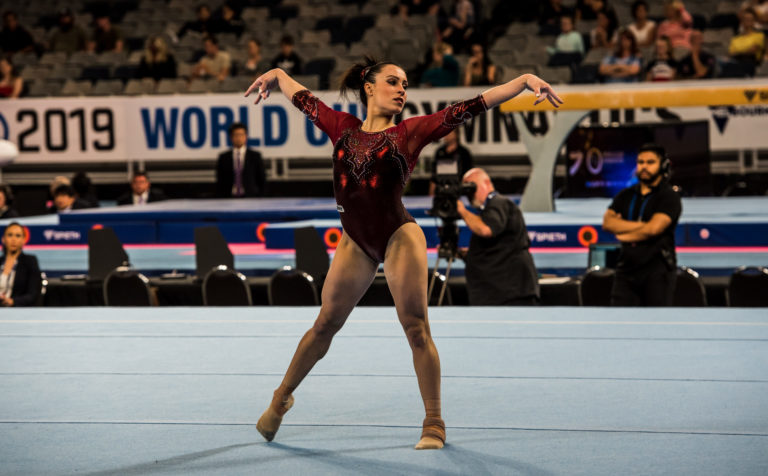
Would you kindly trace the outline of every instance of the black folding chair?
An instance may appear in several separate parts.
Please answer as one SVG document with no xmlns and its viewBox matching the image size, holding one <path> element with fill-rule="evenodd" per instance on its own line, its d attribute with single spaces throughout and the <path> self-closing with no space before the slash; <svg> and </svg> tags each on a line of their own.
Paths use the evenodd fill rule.
<svg viewBox="0 0 768 476">
<path fill-rule="evenodd" d="M 219 265 L 210 270 L 205 276 L 202 289 L 203 295 L 203 302 L 205 306 L 252 306 L 252 299 L 250 288 L 244 275 L 223 265 Z"/>
<path fill-rule="evenodd" d="M 684 266 L 677 269 L 676 286 L 674 296 L 674 306 L 681 307 L 703 307 L 707 306 L 706 293 L 705 288 L 697 272 Z"/>
<path fill-rule="evenodd" d="M 137 271 L 127 266 L 121 266 L 116 268 L 107 275 L 103 283 L 103 293 L 106 306 L 152 306 L 152 298 L 149 280 L 143 275 Z"/>
<path fill-rule="evenodd" d="M 615 270 L 608 268 L 602 268 L 595 266 L 587 271 L 581 281 L 580 288 L 581 305 L 586 306 L 610 306 L 611 298 L 611 293 L 615 276 Z"/>
<path fill-rule="evenodd" d="M 300 270 L 285 266 L 274 274 L 271 278 L 268 287 L 268 299 L 270 305 L 281 306 L 316 306 L 320 304 L 320 301 L 314 279 L 307 273 Z"/>
<path fill-rule="evenodd" d="M 730 307 L 768 307 L 768 268 L 764 267 L 740 267 L 731 275 L 728 288 L 728 302 Z"/>
<path fill-rule="evenodd" d="M 294 228 L 294 244 L 296 260 L 296 268 L 305 271 L 314 279 L 316 287 L 321 290 L 325 278 L 329 270 L 330 262 L 326 245 L 314 226 Z"/>
</svg>

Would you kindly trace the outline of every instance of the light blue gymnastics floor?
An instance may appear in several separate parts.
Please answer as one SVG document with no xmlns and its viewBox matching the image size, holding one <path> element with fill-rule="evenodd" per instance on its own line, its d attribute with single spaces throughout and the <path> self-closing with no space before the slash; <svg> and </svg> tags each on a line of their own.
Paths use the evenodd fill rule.
<svg viewBox="0 0 768 476">
<path fill-rule="evenodd" d="M 0 474 L 147 474 L 382 475 L 425 474 L 468 475 L 768 475 L 768 314 L 764 310 L 540 308 L 430 308 L 431 329 L 441 356 L 443 375 L 443 410 L 449 440 L 443 451 L 414 451 L 423 413 L 407 345 L 392 308 L 356 308 L 324 359 L 296 392 L 296 402 L 273 443 L 266 443 L 254 429 L 301 336 L 314 320 L 317 308 L 267 308 L 59 309 L 3 310 L 0 316 Z"/>
</svg>

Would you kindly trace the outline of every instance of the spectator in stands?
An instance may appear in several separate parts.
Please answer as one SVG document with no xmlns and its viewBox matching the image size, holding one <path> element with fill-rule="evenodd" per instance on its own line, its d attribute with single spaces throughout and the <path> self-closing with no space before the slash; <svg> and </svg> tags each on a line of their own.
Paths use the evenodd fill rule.
<svg viewBox="0 0 768 476">
<path fill-rule="evenodd" d="M 440 5 L 438 0 L 400 0 L 397 8 L 397 12 L 403 19 L 407 19 L 411 15 L 423 15 L 427 14 L 432 15 L 437 15 Z"/>
<path fill-rule="evenodd" d="M 646 144 L 640 148 L 637 159 L 636 175 L 639 180 L 638 184 L 620 191 L 604 214 L 603 229 L 615 235 L 622 245 L 611 297 L 611 304 L 615 306 L 669 306 L 673 304 L 676 277 L 675 228 L 682 211 L 681 198 L 669 183 L 669 161 L 663 148 L 655 144 Z"/>
<path fill-rule="evenodd" d="M 13 194 L 11 189 L 9 185 L 5 184 L 0 184 L 0 219 L 14 218 L 19 216 L 18 212 L 12 207 L 13 203 Z"/>
<path fill-rule="evenodd" d="M 20 52 L 30 52 L 34 51 L 34 41 L 30 33 L 23 27 L 19 24 L 17 14 L 13 11 L 8 10 L 3 13 L 3 29 L 0 33 L 0 50 L 7 54 L 14 54 Z"/>
<path fill-rule="evenodd" d="M 650 46 L 655 41 L 656 35 L 656 22 L 652 20 L 648 19 L 648 3 L 644 0 L 636 0 L 632 6 L 632 14 L 634 21 L 628 27 L 629 31 L 633 33 L 637 41 L 638 47 Z"/>
<path fill-rule="evenodd" d="M 88 39 L 86 34 L 82 28 L 74 23 L 74 17 L 70 9 L 66 8 L 60 11 L 59 16 L 59 24 L 50 39 L 50 50 L 57 52 L 63 52 L 71 54 L 77 51 L 84 51 L 88 45 L 87 43 Z"/>
<path fill-rule="evenodd" d="M 266 191 L 266 177 L 262 157 L 260 153 L 247 147 L 248 136 L 246 126 L 242 123 L 234 123 L 229 127 L 229 132 L 232 149 L 220 154 L 217 160 L 216 174 L 217 196 L 223 198 L 264 196 Z"/>
<path fill-rule="evenodd" d="M 23 247 L 26 241 L 26 232 L 23 226 L 16 222 L 11 222 L 5 229 L 2 237 L 3 255 L 0 261 L 2 265 L 0 272 L 0 306 L 7 307 L 13 307 L 34 306 L 38 301 L 41 291 L 41 272 L 36 257 L 23 253 Z"/>
<path fill-rule="evenodd" d="M 13 64 L 9 56 L 0 58 L 0 97 L 5 98 L 17 98 L 21 96 L 23 89 L 23 81 Z"/>
<path fill-rule="evenodd" d="M 571 26 L 573 27 L 573 22 L 574 10 L 562 4 L 562 0 L 547 0 L 541 4 L 539 18 L 540 30 L 540 34 L 555 34 L 562 33 L 561 24 L 562 26 L 562 16 L 570 17 L 572 22 Z"/>
<path fill-rule="evenodd" d="M 716 58 L 711 54 L 702 49 L 702 33 L 695 29 L 690 35 L 691 52 L 678 63 L 677 70 L 677 78 L 682 79 L 696 79 L 713 78 L 716 64 Z"/>
<path fill-rule="evenodd" d="M 88 207 L 93 208 L 99 208 L 99 202 L 91 180 L 86 173 L 81 171 L 76 173 L 71 180 L 71 184 L 76 194 L 76 198 L 79 199 L 88 204 Z"/>
<path fill-rule="evenodd" d="M 164 193 L 160 190 L 156 188 L 151 188 L 150 180 L 146 172 L 135 172 L 130 185 L 132 191 L 120 196 L 117 200 L 117 205 L 121 206 L 126 205 L 143 205 L 148 203 L 168 200 Z"/>
<path fill-rule="evenodd" d="M 214 78 L 222 82 L 229 74 L 231 67 L 231 58 L 228 52 L 220 50 L 217 39 L 213 36 L 207 36 L 204 41 L 205 54 L 196 65 L 193 70 L 192 76 L 200 78 Z"/>
<path fill-rule="evenodd" d="M 272 68 L 280 68 L 290 75 L 300 75 L 302 71 L 302 60 L 296 53 L 294 50 L 294 41 L 293 37 L 289 35 L 286 35 L 281 38 L 280 45 L 280 52 L 272 61 Z"/>
<path fill-rule="evenodd" d="M 464 85 L 465 86 L 491 85 L 496 83 L 497 68 L 490 59 L 487 54 L 487 50 L 483 44 L 477 43 L 473 43 L 470 48 L 471 54 L 465 70 Z"/>
<path fill-rule="evenodd" d="M 608 8 L 606 0 L 577 0 L 575 7 L 575 11 L 576 21 L 587 20 L 596 20 L 598 12 L 605 10 Z"/>
<path fill-rule="evenodd" d="M 262 72 L 258 69 L 263 59 L 261 53 L 261 43 L 256 39 L 250 39 L 248 42 L 247 58 L 242 67 L 242 72 L 251 76 L 256 76 Z"/>
<path fill-rule="evenodd" d="M 474 6 L 470 0 L 455 0 L 455 6 L 454 13 L 448 20 L 448 27 L 442 30 L 441 35 L 443 41 L 451 45 L 454 52 L 460 53 L 466 50 L 466 46 L 470 38 L 474 31 L 475 17 Z"/>
<path fill-rule="evenodd" d="M 164 79 L 177 78 L 177 65 L 174 56 L 169 50 L 166 41 L 160 36 L 152 36 L 148 38 L 145 50 L 140 62 L 137 74 L 139 78 L 151 78 L 157 81 Z"/>
<path fill-rule="evenodd" d="M 204 4 L 202 4 L 197 6 L 197 20 L 186 22 L 179 31 L 178 37 L 182 37 L 189 31 L 194 31 L 203 34 L 209 34 L 214 32 L 215 27 L 213 19 L 211 17 L 211 12 L 209 6 Z"/>
<path fill-rule="evenodd" d="M 228 3 L 225 3 L 221 8 L 218 18 L 214 21 L 213 30 L 216 33 L 232 33 L 238 36 L 240 36 L 244 30 L 245 26 L 243 21 L 237 17 L 236 13 L 232 6 Z"/>
<path fill-rule="evenodd" d="M 494 305 L 536 305 L 540 302 L 539 294 L 538 275 L 531 255 L 529 251 L 530 242 L 522 213 L 515 204 L 495 191 L 492 181 L 484 170 L 477 168 L 468 171 L 463 178 L 463 182 L 475 184 L 477 188 L 471 201 L 472 205 L 481 211 L 478 216 L 467 209 L 461 200 L 457 201 L 457 211 L 472 232 L 468 251 L 465 257 L 466 266 L 465 271 L 469 301 L 471 306 Z"/>
<path fill-rule="evenodd" d="M 672 55 L 672 48 L 670 39 L 663 36 L 656 40 L 656 44 L 654 58 L 646 65 L 645 72 L 645 80 L 656 82 L 674 80 L 678 65 Z"/>
<path fill-rule="evenodd" d="M 457 182 L 461 181 L 465 173 L 473 168 L 473 159 L 469 150 L 460 144 L 458 129 L 454 129 L 442 138 L 442 144 L 436 151 L 432 165 L 431 178 L 429 190 L 429 195 L 434 196 L 437 181 L 443 179 L 445 175 L 449 175 L 443 170 L 456 170 L 455 176 L 449 177 Z"/>
<path fill-rule="evenodd" d="M 641 67 L 641 61 L 638 52 L 637 44 L 634 35 L 627 30 L 622 30 L 619 36 L 615 50 L 611 55 L 605 57 L 601 63 L 599 70 L 600 74 L 606 83 L 629 82 L 633 82 L 638 81 Z"/>
<path fill-rule="evenodd" d="M 756 17 L 755 29 L 768 29 L 768 0 L 745 0 L 740 7 L 739 16 L 740 21 L 743 21 L 743 13 L 750 8 L 754 10 Z"/>
<path fill-rule="evenodd" d="M 121 30 L 112 24 L 110 17 L 105 13 L 100 13 L 95 20 L 95 27 L 91 39 L 88 45 L 88 50 L 98 53 L 109 52 L 115 52 L 119 53 L 123 51 L 123 36 Z"/>
<path fill-rule="evenodd" d="M 665 15 L 666 19 L 660 24 L 657 30 L 657 38 L 664 36 L 668 37 L 671 41 L 673 48 L 680 47 L 690 49 L 690 34 L 692 30 L 693 20 L 690 14 L 685 8 L 681 0 L 667 0 L 665 4 Z"/>
<path fill-rule="evenodd" d="M 459 67 L 457 62 L 453 55 L 452 47 L 448 44 L 443 42 L 439 42 L 432 48 L 432 62 L 429 67 L 423 74 L 421 80 L 421 85 L 427 87 L 453 87 L 458 85 L 459 71 Z"/>
<path fill-rule="evenodd" d="M 590 48 L 604 48 L 608 49 L 613 47 L 616 43 L 617 39 L 617 33 L 618 19 L 613 9 L 604 9 L 597 12 L 597 26 L 590 31 Z"/>
<path fill-rule="evenodd" d="M 745 65 L 748 69 L 749 74 L 754 76 L 754 69 L 762 60 L 765 50 L 765 35 L 762 31 L 757 31 L 755 27 L 757 15 L 754 9 L 749 8 L 742 13 L 741 32 L 732 38 L 729 48 L 729 55 L 736 61 Z"/>
<path fill-rule="evenodd" d="M 547 47 L 547 51 L 551 55 L 559 53 L 564 53 L 568 54 L 573 53 L 584 54 L 585 50 L 583 39 L 581 34 L 574 30 L 574 24 L 573 17 L 569 15 L 563 15 L 560 19 L 560 33 L 556 38 L 554 47 Z"/>
<path fill-rule="evenodd" d="M 49 210 L 50 213 L 66 213 L 72 210 L 91 208 L 88 203 L 83 200 L 76 197 L 76 193 L 74 189 L 71 185 L 59 185 L 53 193 L 53 205 Z"/>
</svg>

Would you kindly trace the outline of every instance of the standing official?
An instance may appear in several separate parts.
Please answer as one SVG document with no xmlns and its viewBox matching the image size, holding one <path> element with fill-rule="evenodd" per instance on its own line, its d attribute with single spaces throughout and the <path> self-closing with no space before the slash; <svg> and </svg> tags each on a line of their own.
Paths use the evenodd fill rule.
<svg viewBox="0 0 768 476">
<path fill-rule="evenodd" d="M 261 153 L 247 148 L 247 133 L 246 126 L 241 123 L 233 123 L 228 130 L 233 148 L 220 154 L 217 161 L 216 174 L 217 196 L 222 198 L 243 197 L 256 197 L 265 195 L 266 179 Z"/>
<path fill-rule="evenodd" d="M 670 171 L 670 162 L 663 147 L 656 144 L 646 144 L 639 149 L 636 174 L 640 183 L 619 192 L 604 215 L 603 229 L 615 234 L 622 246 L 611 296 L 611 304 L 617 306 L 669 306 L 673 304 L 676 278 L 675 229 L 682 211 L 681 197 L 668 182 Z"/>
</svg>

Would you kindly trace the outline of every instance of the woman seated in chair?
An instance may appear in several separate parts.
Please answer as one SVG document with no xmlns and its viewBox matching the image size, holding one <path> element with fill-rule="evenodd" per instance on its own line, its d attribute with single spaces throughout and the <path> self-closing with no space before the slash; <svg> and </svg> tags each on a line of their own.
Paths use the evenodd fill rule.
<svg viewBox="0 0 768 476">
<path fill-rule="evenodd" d="M 36 257 L 23 253 L 22 249 L 25 242 L 25 230 L 18 222 L 12 222 L 5 228 L 2 238 L 3 252 L 2 261 L 2 268 L 0 274 L 0 306 L 9 307 L 32 306 L 36 304 L 41 291 L 41 274 Z"/>
</svg>

